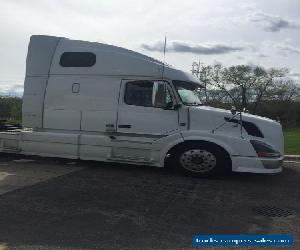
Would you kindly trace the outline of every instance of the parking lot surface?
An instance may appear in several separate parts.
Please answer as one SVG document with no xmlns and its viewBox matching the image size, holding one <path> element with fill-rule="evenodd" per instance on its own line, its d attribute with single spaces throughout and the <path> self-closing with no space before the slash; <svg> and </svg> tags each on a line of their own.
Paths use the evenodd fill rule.
<svg viewBox="0 0 300 250">
<path fill-rule="evenodd" d="M 0 248 L 23 249 L 191 249 L 191 237 L 196 234 L 293 234 L 295 240 L 294 249 L 300 249 L 300 166 L 290 163 L 281 174 L 269 175 L 245 174 L 231 174 L 227 176 L 211 179 L 202 179 L 183 176 L 165 169 L 109 163 L 74 161 L 54 159 L 1 155 L 0 162 Z"/>
</svg>

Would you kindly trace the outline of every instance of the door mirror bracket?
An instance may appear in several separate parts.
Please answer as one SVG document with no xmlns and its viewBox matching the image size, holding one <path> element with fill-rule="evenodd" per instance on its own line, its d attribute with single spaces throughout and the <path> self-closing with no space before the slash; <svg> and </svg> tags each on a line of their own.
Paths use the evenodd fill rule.
<svg viewBox="0 0 300 250">
<path fill-rule="evenodd" d="M 166 106 L 162 109 L 168 110 L 173 109 L 173 103 L 171 102 L 167 103 L 166 102 Z"/>
<path fill-rule="evenodd" d="M 182 105 L 178 103 L 174 105 L 174 110 L 178 110 Z"/>
</svg>

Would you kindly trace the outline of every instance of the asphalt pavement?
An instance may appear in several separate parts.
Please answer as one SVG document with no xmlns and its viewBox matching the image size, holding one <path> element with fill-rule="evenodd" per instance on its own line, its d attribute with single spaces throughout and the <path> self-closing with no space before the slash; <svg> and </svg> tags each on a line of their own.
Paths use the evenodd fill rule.
<svg viewBox="0 0 300 250">
<path fill-rule="evenodd" d="M 119 164 L 81 161 L 76 162 L 67 160 L 0 155 L 0 249 L 170 249 L 191 249 L 192 236 L 196 234 L 293 234 L 295 239 L 294 249 L 300 249 L 300 164 L 287 164 L 282 173 L 271 175 L 236 173 L 212 179 L 202 179 L 183 176 L 168 170 L 144 166 L 136 166 Z"/>
</svg>

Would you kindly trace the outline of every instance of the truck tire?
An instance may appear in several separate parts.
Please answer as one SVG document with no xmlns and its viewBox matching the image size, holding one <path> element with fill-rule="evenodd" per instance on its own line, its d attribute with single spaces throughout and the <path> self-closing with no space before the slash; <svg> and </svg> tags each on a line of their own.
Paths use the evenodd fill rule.
<svg viewBox="0 0 300 250">
<path fill-rule="evenodd" d="M 231 161 L 229 156 L 227 152 L 218 146 L 211 143 L 192 143 L 181 146 L 175 150 L 171 156 L 171 163 L 172 167 L 188 175 L 199 177 L 205 177 L 214 176 L 230 172 L 231 168 Z"/>
</svg>

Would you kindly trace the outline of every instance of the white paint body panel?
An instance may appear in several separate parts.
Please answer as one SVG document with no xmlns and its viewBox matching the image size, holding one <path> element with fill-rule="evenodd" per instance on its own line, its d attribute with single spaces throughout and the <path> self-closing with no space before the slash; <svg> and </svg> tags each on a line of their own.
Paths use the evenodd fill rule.
<svg viewBox="0 0 300 250">
<path fill-rule="evenodd" d="M 120 78 L 113 77 L 87 76 L 51 76 L 48 83 L 47 92 L 45 96 L 44 109 L 44 128 L 53 129 L 75 130 L 92 131 L 105 131 L 106 128 L 106 124 L 115 124 L 119 92 L 121 82 Z M 79 93 L 72 93 L 72 85 L 75 83 L 81 84 Z"/>
<path fill-rule="evenodd" d="M 23 154 L 38 155 L 45 156 L 58 157 L 73 158 L 77 158 L 78 142 L 78 135 L 76 134 L 50 133 L 52 132 L 22 132 L 21 135 L 20 149 Z"/>
<path fill-rule="evenodd" d="M 22 119 L 25 123 L 27 128 L 28 127 L 33 128 L 37 128 L 42 127 L 43 105 L 46 87 L 48 78 L 45 76 L 38 77 L 26 76 L 24 85 L 28 87 L 24 88 L 23 100 L 22 111 Z"/>
<path fill-rule="evenodd" d="M 230 111 L 205 106 L 190 108 L 191 125 L 190 126 L 191 130 L 204 131 L 209 134 L 213 129 L 217 130 L 214 133 L 215 136 L 219 135 L 223 135 L 230 140 L 242 140 L 241 136 L 240 125 L 236 126 L 232 123 L 225 123 L 223 127 L 217 128 L 225 121 L 224 116 L 229 118 L 232 116 Z M 270 145 L 277 150 L 283 155 L 284 148 L 283 139 L 282 129 L 281 125 L 277 122 L 267 118 L 251 115 L 243 112 L 242 117 L 243 121 L 247 121 L 252 122 L 263 132 L 264 138 L 258 138 L 250 135 L 242 128 L 242 136 L 246 141 L 251 139 L 263 141 Z M 240 149 L 240 152 L 236 153 L 240 155 L 245 155 L 245 151 L 249 155 L 253 156 L 254 150 L 246 149 Z M 226 144 L 232 145 L 236 145 L 236 143 L 230 143 L 228 140 Z"/>
<path fill-rule="evenodd" d="M 196 107 L 190 107 L 182 105 L 179 109 L 166 109 L 129 105 L 124 102 L 125 83 L 129 80 L 164 80 L 170 89 L 175 104 L 181 103 L 171 80 L 178 80 L 200 84 L 198 80 L 189 74 L 168 66 L 164 68 L 164 78 L 162 79 L 163 64 L 159 61 L 141 54 L 121 48 L 109 45 L 44 36 L 32 36 L 28 51 L 23 106 L 23 118 L 24 126 L 34 130 L 14 133 L 0 132 L 0 150 L 6 152 L 17 152 L 26 154 L 77 159 L 122 162 L 142 165 L 147 164 L 163 168 L 166 156 L 171 148 L 181 143 L 188 143 L 192 141 L 208 141 L 218 145 L 228 152 L 232 161 L 232 170 L 239 172 L 272 173 L 281 171 L 281 169 L 265 169 L 250 142 L 251 139 L 264 141 L 283 154 L 283 138 L 280 124 L 269 119 L 251 115 L 243 114 L 243 120 L 251 122 L 257 125 L 264 135 L 264 139 L 251 136 L 243 129 L 241 134 L 240 126 L 235 126 L 231 123 L 227 123 L 220 127 L 224 121 L 224 117 L 231 117 L 231 112 L 204 106 Z M 92 52 L 97 56 L 96 64 L 91 67 L 63 67 L 58 63 L 63 52 Z"/>
<path fill-rule="evenodd" d="M 84 84 L 96 84 L 96 79 L 92 79 L 93 77 L 102 76 L 121 80 L 127 77 L 136 77 L 161 78 L 163 69 L 163 63 L 145 55 L 122 48 L 110 45 L 92 42 L 73 40 L 61 37 L 43 36 L 31 36 L 27 57 L 25 82 L 24 87 L 24 102 L 25 104 L 23 118 L 23 124 L 25 127 L 40 128 L 45 128 L 42 121 L 46 122 L 47 128 L 50 128 L 47 124 L 48 120 L 46 112 L 51 112 L 51 119 L 55 119 L 53 111 L 58 110 L 49 104 L 55 99 L 48 97 L 50 90 L 52 95 L 57 95 L 66 99 L 57 98 L 56 101 L 61 102 L 65 105 L 70 105 L 69 101 L 82 105 L 91 104 L 88 102 L 76 102 L 76 97 L 69 92 L 65 91 L 72 89 L 72 84 L 79 81 L 80 85 L 80 93 L 83 86 L 80 81 L 85 79 L 90 82 Z M 93 52 L 96 56 L 96 64 L 91 67 L 63 67 L 59 64 L 61 56 L 64 52 Z M 164 69 L 164 78 L 194 82 L 200 85 L 199 80 L 194 77 L 190 74 L 179 70 L 165 64 Z M 42 77 L 47 79 L 36 89 L 34 77 Z M 103 89 L 109 86 L 109 82 L 99 81 L 98 86 Z M 75 115 L 74 119 L 78 119 L 77 114 L 71 113 L 69 115 Z M 111 96 L 102 94 L 102 98 Z M 61 113 L 56 112 L 59 118 Z M 42 112 L 37 107 L 42 107 Z M 47 105 L 44 109 L 45 101 Z M 117 99 L 109 98 L 114 101 Z"/>
</svg>

